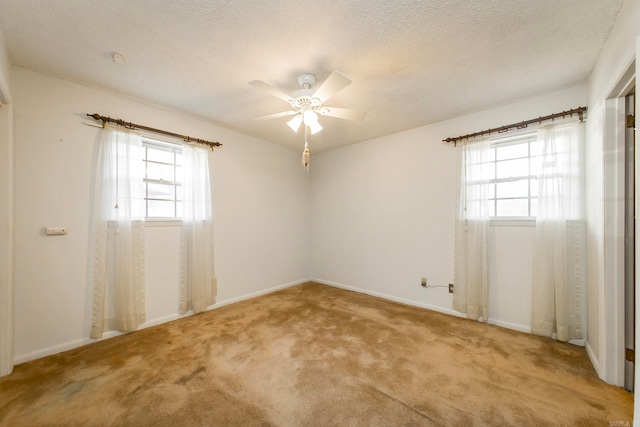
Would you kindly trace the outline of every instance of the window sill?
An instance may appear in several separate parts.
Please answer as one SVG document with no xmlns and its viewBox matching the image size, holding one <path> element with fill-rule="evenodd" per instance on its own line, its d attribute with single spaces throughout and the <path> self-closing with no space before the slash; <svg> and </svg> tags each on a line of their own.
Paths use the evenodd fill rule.
<svg viewBox="0 0 640 427">
<path fill-rule="evenodd" d="M 536 218 L 525 218 L 511 217 L 513 218 L 505 217 L 500 217 L 498 218 L 491 218 L 489 222 L 490 226 L 497 227 L 535 227 L 536 223 Z"/>
<path fill-rule="evenodd" d="M 182 224 L 182 220 L 178 219 L 147 219 L 149 220 L 145 220 L 145 227 L 180 227 Z"/>
</svg>

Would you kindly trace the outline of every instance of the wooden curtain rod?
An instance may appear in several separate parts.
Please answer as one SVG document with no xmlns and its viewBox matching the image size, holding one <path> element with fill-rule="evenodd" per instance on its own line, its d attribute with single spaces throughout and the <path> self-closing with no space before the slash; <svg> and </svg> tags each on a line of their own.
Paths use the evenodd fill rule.
<svg viewBox="0 0 640 427">
<path fill-rule="evenodd" d="M 499 133 L 503 133 L 513 129 L 521 129 L 525 128 L 530 124 L 539 123 L 557 118 L 569 116 L 569 117 L 576 113 L 579 117 L 580 121 L 583 121 L 584 114 L 587 110 L 587 107 L 580 107 L 559 113 L 552 114 L 529 120 L 496 128 L 490 129 L 452 138 L 447 138 L 442 141 L 445 143 L 453 143 L 455 147 L 458 141 L 464 140 L 497 132 Z"/>
<path fill-rule="evenodd" d="M 223 146 L 218 142 L 213 142 L 197 138 L 192 138 L 188 136 L 166 131 L 133 123 L 124 121 L 124 120 L 107 117 L 95 113 L 86 115 L 96 120 L 100 120 L 104 123 L 111 122 L 129 129 L 140 129 L 162 134 L 180 138 L 184 141 L 190 143 L 194 143 L 211 146 L 212 151 L 214 147 Z"/>
</svg>

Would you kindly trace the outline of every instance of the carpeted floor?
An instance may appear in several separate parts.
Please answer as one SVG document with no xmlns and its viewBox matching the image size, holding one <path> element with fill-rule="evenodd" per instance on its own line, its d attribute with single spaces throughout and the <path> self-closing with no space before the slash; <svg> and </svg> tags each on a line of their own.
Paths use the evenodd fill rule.
<svg viewBox="0 0 640 427">
<path fill-rule="evenodd" d="M 313 283 L 309 283 L 197 315 L 16 366 L 13 374 L 0 379 L 0 426 L 103 426 L 108 425 L 147 426 L 275 425 L 280 426 L 378 426 L 425 425 L 609 426 L 611 421 L 631 423 L 633 395 L 599 380 L 583 348 Z"/>
</svg>

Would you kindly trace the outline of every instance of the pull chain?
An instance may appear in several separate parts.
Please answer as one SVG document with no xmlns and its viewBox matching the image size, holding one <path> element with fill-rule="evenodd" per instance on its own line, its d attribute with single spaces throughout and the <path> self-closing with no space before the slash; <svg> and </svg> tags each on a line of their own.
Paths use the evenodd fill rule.
<svg viewBox="0 0 640 427">
<path fill-rule="evenodd" d="M 309 168 L 310 160 L 310 154 L 308 146 L 308 129 L 306 125 L 304 125 L 305 131 L 305 143 L 304 150 L 302 156 L 302 166 L 305 167 L 306 172 L 308 172 Z"/>
</svg>

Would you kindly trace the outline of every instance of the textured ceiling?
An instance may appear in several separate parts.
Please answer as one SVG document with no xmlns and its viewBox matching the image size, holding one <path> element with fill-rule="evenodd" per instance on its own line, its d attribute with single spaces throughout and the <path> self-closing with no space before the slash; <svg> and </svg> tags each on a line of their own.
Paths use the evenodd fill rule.
<svg viewBox="0 0 640 427">
<path fill-rule="evenodd" d="M 298 0 L 241 1 L 185 0 L 1 0 L 0 23 L 13 64 L 93 86 L 106 88 L 188 112 L 246 134 L 301 149 L 303 137 L 286 127 L 287 118 L 256 122 L 255 117 L 287 110 L 289 104 L 249 85 L 249 81 L 262 80 L 289 94 L 299 88 L 296 77 L 305 71 L 316 75 L 319 85 L 336 69 L 354 82 L 324 104 L 369 112 L 361 123 L 320 116 L 324 131 L 309 138 L 312 149 L 317 152 L 421 126 L 490 107 L 585 83 L 620 9 L 623 0 L 395 0 L 306 1 Z M 126 56 L 124 65 L 112 62 L 113 51 Z M 100 114 L 118 116 L 118 111 L 107 111 Z"/>
</svg>

